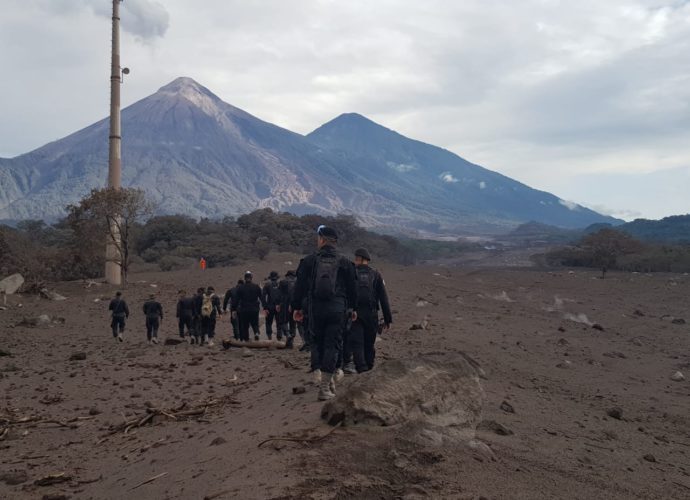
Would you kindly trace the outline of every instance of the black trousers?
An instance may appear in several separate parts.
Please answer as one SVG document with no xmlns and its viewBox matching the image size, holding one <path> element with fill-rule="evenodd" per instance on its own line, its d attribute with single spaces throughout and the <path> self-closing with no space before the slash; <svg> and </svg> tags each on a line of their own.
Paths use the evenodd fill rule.
<svg viewBox="0 0 690 500">
<path fill-rule="evenodd" d="M 370 311 L 358 309 L 358 319 L 353 323 L 351 328 L 347 335 L 346 345 L 344 349 L 344 359 L 345 363 L 353 361 L 358 372 L 366 371 L 373 368 L 375 360 L 375 344 L 378 327 L 378 315 L 377 311 Z"/>
<path fill-rule="evenodd" d="M 249 340 L 249 329 L 251 325 L 254 335 L 259 335 L 259 311 L 240 311 L 238 315 L 240 326 L 240 340 L 247 341 Z"/>
<path fill-rule="evenodd" d="M 277 313 L 275 308 L 269 308 L 266 316 L 265 321 L 266 334 L 269 339 L 271 339 L 273 331 L 273 323 L 276 322 L 276 331 L 279 332 L 279 326 L 277 320 Z"/>
<path fill-rule="evenodd" d="M 112 318 L 111 325 L 113 336 L 116 337 L 118 336 L 118 333 L 123 333 L 125 329 L 125 316 L 113 316 Z"/>
<path fill-rule="evenodd" d="M 194 316 L 192 322 L 192 335 L 195 337 L 200 337 L 202 334 L 202 324 L 201 317 L 199 316 Z"/>
<path fill-rule="evenodd" d="M 322 372 L 329 373 L 334 373 L 337 367 L 339 359 L 342 354 L 343 331 L 345 324 L 345 309 L 329 309 L 327 306 L 322 308 L 314 308 L 313 312 L 312 325 L 314 340 L 316 345 L 312 345 L 312 368 L 319 368 Z M 317 351 L 316 356 L 319 358 L 317 367 L 314 366 L 314 351 Z"/>
<path fill-rule="evenodd" d="M 192 336 L 193 324 L 193 320 L 192 316 L 186 315 L 188 316 L 181 316 L 178 321 L 179 333 L 180 337 L 184 337 L 185 327 L 186 327 L 188 335 Z"/>
<path fill-rule="evenodd" d="M 152 339 L 152 337 L 157 337 L 160 324 L 160 320 L 158 317 L 146 318 L 146 328 L 148 341 Z"/>
<path fill-rule="evenodd" d="M 215 334 L 216 320 L 216 316 L 207 316 L 209 317 L 201 316 L 201 335 L 206 335 L 210 339 L 214 338 Z"/>
<path fill-rule="evenodd" d="M 240 330 L 239 317 L 235 317 L 237 318 L 231 318 L 231 322 L 233 334 L 233 338 L 236 340 L 240 340 Z"/>
</svg>

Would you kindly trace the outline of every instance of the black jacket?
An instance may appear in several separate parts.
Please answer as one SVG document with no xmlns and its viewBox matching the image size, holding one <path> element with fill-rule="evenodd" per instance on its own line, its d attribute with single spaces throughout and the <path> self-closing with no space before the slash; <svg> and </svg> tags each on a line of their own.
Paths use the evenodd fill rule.
<svg viewBox="0 0 690 500">
<path fill-rule="evenodd" d="M 238 289 L 240 285 L 236 285 L 236 286 L 226 291 L 223 302 L 223 311 L 227 311 L 228 307 L 232 308 L 232 302 L 237 294 Z"/>
<path fill-rule="evenodd" d="M 316 300 L 313 296 L 314 292 L 315 270 L 319 256 L 335 256 L 339 257 L 337 280 L 337 288 L 343 291 L 345 306 L 348 308 L 356 308 L 357 300 L 357 289 L 355 269 L 354 264 L 348 259 L 338 255 L 335 248 L 329 245 L 326 245 L 318 251 L 306 257 L 301 260 L 297 270 L 297 278 L 292 299 L 292 306 L 293 310 L 301 310 L 304 298 L 310 298 Z"/>
<path fill-rule="evenodd" d="M 109 311 L 112 311 L 112 315 L 115 317 L 124 317 L 129 318 L 129 309 L 125 301 L 122 299 L 114 298 L 116 299 L 112 299 L 109 305 Z"/>
<path fill-rule="evenodd" d="M 387 325 L 392 323 L 392 314 L 386 288 L 385 283 L 379 271 L 366 265 L 362 265 L 360 266 L 356 266 L 356 270 L 362 267 L 369 267 L 370 271 L 373 275 L 373 291 L 374 303 L 369 307 L 373 306 L 373 310 L 378 311 L 380 307 L 383 314 L 384 321 Z"/>
<path fill-rule="evenodd" d="M 265 284 L 262 290 L 262 303 L 264 308 L 271 309 L 275 309 L 275 306 L 282 301 L 281 293 L 279 289 L 279 282 L 276 280 L 271 280 Z"/>
<path fill-rule="evenodd" d="M 143 310 L 144 314 L 147 319 L 152 318 L 158 318 L 163 319 L 163 312 L 162 305 L 158 302 L 154 300 L 146 301 L 143 306 Z"/>
<path fill-rule="evenodd" d="M 194 309 L 195 305 L 193 297 L 183 297 L 178 301 L 177 306 L 176 317 L 181 318 L 194 317 Z"/>
<path fill-rule="evenodd" d="M 232 311 L 253 312 L 258 312 L 263 304 L 262 297 L 262 290 L 258 285 L 252 282 L 239 285 L 236 295 L 232 300 Z"/>
</svg>

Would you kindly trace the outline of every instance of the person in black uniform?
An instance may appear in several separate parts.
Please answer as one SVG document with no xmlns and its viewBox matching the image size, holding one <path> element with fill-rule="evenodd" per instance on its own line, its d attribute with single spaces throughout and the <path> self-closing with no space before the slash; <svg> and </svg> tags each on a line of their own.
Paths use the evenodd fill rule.
<svg viewBox="0 0 690 500">
<path fill-rule="evenodd" d="M 290 330 L 291 309 L 290 302 L 290 293 L 289 284 L 287 280 L 284 279 L 279 282 L 279 288 L 280 294 L 279 301 L 276 305 L 276 317 L 278 326 L 277 335 L 277 339 L 280 340 L 285 336 L 286 342 L 285 347 L 289 349 L 293 349 L 295 332 Z"/>
<path fill-rule="evenodd" d="M 363 248 L 355 250 L 355 266 L 357 278 L 357 321 L 353 322 L 344 351 L 345 373 L 359 373 L 373 369 L 375 359 L 375 343 L 379 326 L 378 310 L 383 312 L 383 329 L 387 330 L 392 322 L 392 315 L 384 280 L 377 270 L 369 266 L 371 259 L 369 252 Z"/>
<path fill-rule="evenodd" d="M 251 327 L 254 333 L 254 340 L 259 340 L 259 314 L 262 304 L 262 290 L 257 284 L 253 283 L 253 276 L 251 272 L 247 271 L 244 277 L 244 284 L 238 287 L 236 297 L 232 302 L 232 316 L 239 318 L 240 332 L 240 340 L 245 341 L 249 341 L 249 328 Z"/>
<path fill-rule="evenodd" d="M 262 290 L 262 303 L 264 308 L 265 318 L 265 330 L 269 341 L 272 337 L 273 323 L 276 323 L 277 337 L 278 341 L 282 339 L 282 334 L 279 328 L 278 329 L 279 324 L 277 316 L 278 312 L 277 307 L 281 299 L 281 294 L 279 288 L 279 274 L 275 271 L 270 271 L 269 280 L 267 281 Z"/>
<path fill-rule="evenodd" d="M 201 301 L 201 319 L 202 343 L 206 344 L 210 347 L 214 346 L 215 329 L 217 320 L 222 314 L 220 299 L 215 293 L 214 287 L 209 286 L 203 295 Z"/>
<path fill-rule="evenodd" d="M 244 284 L 244 280 L 238 280 L 237 285 L 232 288 L 227 290 L 224 297 L 223 306 L 223 311 L 224 313 L 228 311 L 228 308 L 232 309 L 232 302 L 234 299 L 240 286 Z M 231 323 L 233 331 L 233 336 L 235 340 L 240 340 L 240 335 L 239 320 L 235 314 L 235 316 L 231 315 Z"/>
<path fill-rule="evenodd" d="M 177 305 L 176 316 L 178 320 L 179 335 L 183 340 L 185 337 L 185 326 L 187 330 L 187 334 L 190 339 L 192 338 L 194 311 L 194 299 L 191 297 L 187 297 L 185 290 L 179 290 L 179 297 Z"/>
<path fill-rule="evenodd" d="M 197 293 L 193 297 L 194 308 L 193 323 L 193 335 L 191 338 L 191 344 L 201 344 L 202 336 L 201 312 L 203 297 L 205 290 L 203 287 L 197 289 Z"/>
<path fill-rule="evenodd" d="M 312 353 L 317 350 L 319 357 L 318 363 L 321 375 L 318 399 L 323 401 L 335 397 L 335 375 L 338 358 L 342 351 L 342 342 L 343 332 L 348 321 L 357 319 L 356 307 L 357 299 L 356 277 L 354 265 L 351 261 L 337 253 L 336 248 L 338 237 L 335 230 L 322 225 L 317 230 L 317 252 L 302 259 L 297 270 L 297 279 L 292 303 L 295 321 L 303 321 L 302 301 L 306 296 L 309 300 L 309 309 L 310 325 L 313 332 L 315 343 L 312 347 Z"/>
<path fill-rule="evenodd" d="M 158 344 L 158 331 L 163 318 L 163 311 L 162 306 L 159 302 L 155 300 L 156 298 L 155 294 L 151 294 L 148 301 L 144 303 L 143 310 L 146 320 L 146 327 L 148 343 L 151 344 Z"/>
<path fill-rule="evenodd" d="M 127 304 L 122 297 L 122 292 L 118 291 L 114 299 L 112 299 L 109 305 L 109 311 L 111 311 L 112 317 L 111 325 L 113 337 L 123 343 L 123 335 L 125 328 L 126 320 L 129 316 L 129 309 Z"/>
<path fill-rule="evenodd" d="M 288 315 L 290 338 L 294 340 L 298 331 L 304 346 L 305 344 L 304 327 L 303 323 L 297 323 L 294 319 L 292 313 L 292 298 L 294 294 L 294 289 L 296 281 L 296 274 L 295 270 L 288 270 L 285 275 L 284 280 L 287 284 L 289 311 Z"/>
</svg>

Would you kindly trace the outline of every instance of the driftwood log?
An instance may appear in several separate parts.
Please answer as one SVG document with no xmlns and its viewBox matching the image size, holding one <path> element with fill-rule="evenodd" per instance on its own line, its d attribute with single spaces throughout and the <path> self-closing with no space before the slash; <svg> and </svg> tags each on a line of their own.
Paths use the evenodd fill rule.
<svg viewBox="0 0 690 500">
<path fill-rule="evenodd" d="M 228 340 L 223 340 L 222 344 L 225 349 L 229 349 L 231 347 L 235 347 L 244 348 L 242 347 L 257 349 L 284 349 L 286 343 L 272 340 L 246 341 L 240 341 L 233 339 Z"/>
</svg>

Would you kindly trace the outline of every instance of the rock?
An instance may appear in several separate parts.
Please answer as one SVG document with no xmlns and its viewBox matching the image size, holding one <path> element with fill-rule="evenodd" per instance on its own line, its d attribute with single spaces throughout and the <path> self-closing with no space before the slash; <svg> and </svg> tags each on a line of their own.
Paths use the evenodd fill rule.
<svg viewBox="0 0 690 500">
<path fill-rule="evenodd" d="M 687 323 L 686 322 L 683 318 L 675 318 L 670 322 L 673 324 L 683 325 Z"/>
<path fill-rule="evenodd" d="M 467 442 L 468 447 L 476 453 L 480 457 L 489 461 L 496 461 L 496 457 L 492 449 L 486 444 L 481 441 L 474 439 Z"/>
<path fill-rule="evenodd" d="M 292 393 L 296 395 L 298 394 L 302 394 L 306 393 L 306 388 L 303 386 L 297 386 L 292 388 Z"/>
<path fill-rule="evenodd" d="M 62 301 L 67 300 L 67 298 L 55 292 L 50 291 L 46 288 L 42 288 L 39 292 L 41 296 L 49 300 L 56 301 Z"/>
<path fill-rule="evenodd" d="M 216 446 L 224 444 L 227 442 L 223 437 L 216 437 L 210 444 L 210 446 Z"/>
<path fill-rule="evenodd" d="M 595 323 L 592 326 L 592 328 L 600 331 L 604 331 L 604 327 L 601 324 Z"/>
<path fill-rule="evenodd" d="M 37 317 L 29 318 L 24 317 L 16 326 L 35 327 L 47 326 L 51 324 L 64 324 L 66 320 L 60 317 L 52 317 L 48 315 L 44 314 Z"/>
<path fill-rule="evenodd" d="M 164 344 L 164 345 L 168 346 L 172 346 L 177 345 L 184 343 L 184 340 L 180 338 L 173 338 L 169 337 L 165 339 Z"/>
<path fill-rule="evenodd" d="M 3 293 L 7 295 L 11 295 L 16 293 L 21 287 L 25 281 L 21 274 L 14 274 L 7 277 L 0 281 L 0 293 Z"/>
<path fill-rule="evenodd" d="M 493 432 L 498 435 L 504 436 L 513 435 L 513 431 L 510 430 L 501 424 L 493 420 L 483 420 L 479 425 L 477 429 L 480 430 L 489 431 Z"/>
<path fill-rule="evenodd" d="M 47 494 L 43 495 L 42 500 L 68 500 L 70 497 L 68 495 L 57 493 L 53 494 Z"/>
<path fill-rule="evenodd" d="M 637 338 L 633 338 L 631 341 L 632 344 L 636 346 L 641 347 L 644 345 L 641 339 Z"/>
<path fill-rule="evenodd" d="M 254 354 L 253 353 L 249 348 L 245 347 L 242 350 L 242 357 L 249 358 L 249 357 L 253 357 Z"/>
<path fill-rule="evenodd" d="M 646 315 L 643 312 L 638 309 L 636 309 L 633 311 L 633 315 L 640 317 L 644 317 Z"/>
<path fill-rule="evenodd" d="M 103 412 L 99 409 L 95 407 L 92 407 L 89 411 L 89 415 L 92 416 L 96 416 L 102 413 Z"/>
<path fill-rule="evenodd" d="M 79 352 L 71 355 L 69 358 L 70 361 L 81 361 L 86 359 L 86 353 L 84 352 Z"/>
<path fill-rule="evenodd" d="M 7 351 L 3 349 L 0 349 L 0 357 L 10 357 L 12 356 L 11 352 Z"/>
<path fill-rule="evenodd" d="M 616 351 L 610 351 L 612 352 L 607 352 L 603 353 L 603 356 L 611 358 L 614 358 L 627 359 L 626 355 L 620 352 Z"/>
<path fill-rule="evenodd" d="M 559 332 L 565 332 L 566 330 L 563 326 L 559 326 L 558 329 Z"/>
<path fill-rule="evenodd" d="M 409 330 L 413 331 L 414 330 L 423 330 L 424 328 L 425 327 L 421 324 L 423 323 L 414 323 L 410 326 Z"/>
<path fill-rule="evenodd" d="M 464 356 L 449 354 L 442 358 L 423 356 L 412 359 L 398 359 L 385 361 L 375 370 L 360 374 L 352 383 L 324 405 L 321 416 L 332 425 L 342 423 L 349 425 L 391 426 L 401 424 L 414 424 L 416 435 L 427 432 L 427 440 L 438 441 L 438 437 L 467 435 L 472 433 L 480 421 L 484 395 L 477 372 Z"/>
<path fill-rule="evenodd" d="M 657 461 L 654 455 L 650 454 L 647 454 L 643 456 L 643 458 L 644 460 L 652 463 L 656 463 Z"/>
<path fill-rule="evenodd" d="M 503 401 L 500 405 L 500 409 L 507 413 L 515 413 L 515 411 L 512 405 L 506 401 Z"/>
<path fill-rule="evenodd" d="M 29 479 L 27 472 L 24 470 L 19 470 L 17 471 L 8 471 L 0 473 L 0 482 L 3 482 L 8 485 L 18 485 L 27 482 Z"/>
<path fill-rule="evenodd" d="M 622 419 L 622 415 L 623 413 L 621 408 L 617 407 L 615 407 L 608 409 L 607 412 L 606 412 L 608 416 L 617 420 L 621 420 Z"/>
<path fill-rule="evenodd" d="M 572 367 L 573 365 L 573 363 L 572 362 L 568 360 L 564 360 L 563 362 L 557 364 L 556 367 L 559 368 L 564 369 L 568 369 Z"/>
<path fill-rule="evenodd" d="M 678 371 L 677 371 L 671 376 L 671 380 L 678 382 L 685 380 L 685 378 L 682 372 Z"/>
</svg>

